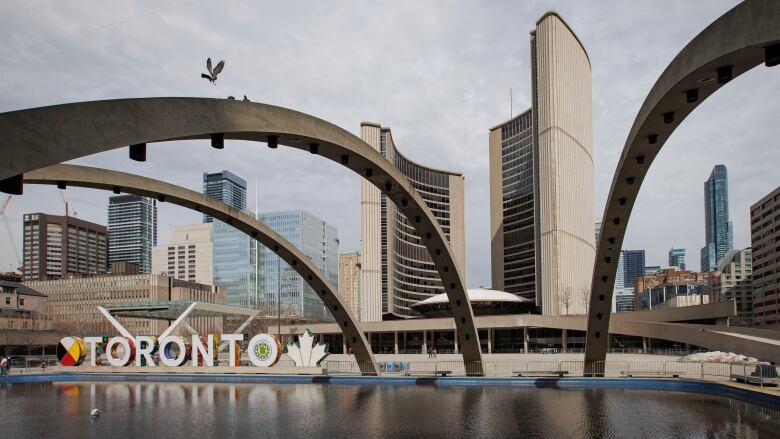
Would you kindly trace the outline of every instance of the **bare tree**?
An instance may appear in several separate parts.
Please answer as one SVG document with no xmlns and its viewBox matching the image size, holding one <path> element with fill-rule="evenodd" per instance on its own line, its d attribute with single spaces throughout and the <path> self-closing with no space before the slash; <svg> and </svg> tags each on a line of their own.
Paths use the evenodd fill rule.
<svg viewBox="0 0 780 439">
<path fill-rule="evenodd" d="M 564 314 L 567 315 L 569 314 L 569 307 L 573 304 L 575 297 L 575 290 L 572 288 L 566 288 L 559 292 L 559 297 L 560 305 L 565 309 Z"/>
<path fill-rule="evenodd" d="M 590 288 L 586 287 L 582 287 L 580 290 L 580 299 L 584 309 L 586 316 L 589 312 L 589 309 L 591 296 L 591 292 Z"/>
</svg>

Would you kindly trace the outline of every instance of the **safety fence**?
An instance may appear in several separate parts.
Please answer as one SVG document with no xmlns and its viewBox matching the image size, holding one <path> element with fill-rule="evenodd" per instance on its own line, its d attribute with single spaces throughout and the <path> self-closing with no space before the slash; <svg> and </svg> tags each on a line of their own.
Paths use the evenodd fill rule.
<svg viewBox="0 0 780 439">
<path fill-rule="evenodd" d="M 552 361 L 499 360 L 467 363 L 455 360 L 442 361 L 386 361 L 376 362 L 376 369 L 380 375 L 419 376 L 459 376 L 482 375 L 490 377 L 509 377 L 513 376 L 536 377 L 578 377 L 643 378 L 657 377 L 662 378 L 688 378 L 722 380 L 734 380 L 762 385 L 777 385 L 780 367 L 764 363 L 727 363 L 660 361 L 647 360 L 633 361 L 604 361 L 592 363 L 581 361 Z M 353 361 L 325 361 L 323 367 L 328 375 L 357 375 L 362 373 L 358 363 Z"/>
</svg>

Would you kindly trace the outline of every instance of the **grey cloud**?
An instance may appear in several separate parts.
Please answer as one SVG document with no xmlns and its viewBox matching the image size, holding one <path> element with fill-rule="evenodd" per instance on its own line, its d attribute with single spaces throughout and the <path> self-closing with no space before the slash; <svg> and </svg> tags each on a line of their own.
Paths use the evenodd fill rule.
<svg viewBox="0 0 780 439">
<path fill-rule="evenodd" d="M 402 153 L 421 163 L 462 172 L 466 175 L 468 284 L 489 285 L 489 243 L 487 129 L 509 117 L 509 87 L 514 91 L 514 114 L 529 107 L 530 95 L 528 32 L 544 11 L 556 8 L 583 40 L 593 64 L 596 217 L 601 215 L 615 166 L 633 118 L 656 77 L 690 38 L 737 2 L 733 0 L 699 1 L 481 2 L 464 0 L 423 2 L 196 2 L 34 2 L 30 8 L 17 3 L 0 17 L 0 53 L 14 52 L 4 56 L 4 73 L 0 78 L 0 111 L 84 100 L 150 96 L 249 96 L 252 100 L 302 110 L 357 133 L 360 121 L 373 120 L 391 127 Z M 714 163 L 727 163 L 731 180 L 731 206 L 737 246 L 749 245 L 748 206 L 779 184 L 771 164 L 776 157 L 771 115 L 777 114 L 777 71 L 760 68 L 736 81 L 703 105 L 672 138 L 648 177 L 630 224 L 626 248 L 647 248 L 649 263 L 663 263 L 669 246 L 685 246 L 694 262 L 703 243 L 702 183 Z M 134 172 L 199 190 L 201 172 L 229 169 L 248 179 L 250 207 L 255 201 L 254 177 L 258 177 L 260 210 L 303 208 L 338 226 L 343 247 L 360 248 L 359 177 L 304 152 L 282 149 L 271 151 L 261 144 L 228 141 L 225 151 L 212 150 L 205 141 L 152 144 L 149 163 L 131 163 L 124 148 L 74 161 Z M 21 213 L 39 210 L 58 213 L 61 209 L 56 189 L 29 187 L 25 196 L 14 199 L 9 215 L 19 240 Z M 81 217 L 105 223 L 106 192 L 69 189 L 66 193 Z M 199 222 L 198 215 L 164 203 L 160 211 L 160 242 L 166 241 L 174 223 Z M 215 87 L 199 78 L 206 56 L 226 60 L 226 68 Z M 0 252 L 0 268 L 8 267 L 13 259 L 5 244 Z"/>
</svg>

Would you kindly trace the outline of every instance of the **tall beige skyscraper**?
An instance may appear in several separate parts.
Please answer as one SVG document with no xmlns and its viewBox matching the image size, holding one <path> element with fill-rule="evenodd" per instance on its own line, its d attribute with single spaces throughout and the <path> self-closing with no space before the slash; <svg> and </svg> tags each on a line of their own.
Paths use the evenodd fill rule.
<svg viewBox="0 0 780 439">
<path fill-rule="evenodd" d="M 380 321 L 384 316 L 394 318 L 418 317 L 419 313 L 411 309 L 411 305 L 434 295 L 444 292 L 443 285 L 430 255 L 407 218 L 373 185 L 364 180 L 361 185 L 362 255 L 360 314 L 361 321 Z M 465 273 L 464 186 L 464 177 L 460 173 L 432 168 L 411 161 L 396 149 L 390 129 L 375 123 L 363 122 L 361 126 L 361 138 L 376 149 L 410 180 L 433 213 L 449 242 L 460 271 Z"/>
<path fill-rule="evenodd" d="M 213 245 L 213 223 L 202 223 L 204 224 L 177 225 L 171 235 L 169 244 L 165 246 L 155 246 L 152 250 L 152 274 L 165 274 L 173 278 L 201 283 L 202 284 L 213 285 L 214 281 Z"/>
<path fill-rule="evenodd" d="M 594 203 L 591 77 L 590 63 L 586 51 L 577 37 L 561 17 L 552 11 L 538 20 L 530 36 L 531 50 L 532 108 L 525 112 L 491 129 L 489 137 L 491 204 L 491 258 L 493 287 L 535 300 L 544 315 L 584 314 L 587 304 L 595 254 L 595 237 L 593 231 Z"/>
<path fill-rule="evenodd" d="M 347 251 L 339 254 L 339 264 L 338 293 L 356 318 L 360 319 L 360 274 L 361 268 L 360 253 L 357 251 Z"/>
</svg>

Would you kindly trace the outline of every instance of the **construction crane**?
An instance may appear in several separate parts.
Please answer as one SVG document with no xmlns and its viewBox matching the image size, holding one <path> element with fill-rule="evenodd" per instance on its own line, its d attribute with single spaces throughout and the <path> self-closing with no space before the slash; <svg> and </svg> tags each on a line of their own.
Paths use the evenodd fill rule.
<svg viewBox="0 0 780 439">
<path fill-rule="evenodd" d="M 68 203 L 64 195 L 64 191 L 63 189 L 59 189 L 59 194 L 62 201 L 64 205 L 65 209 L 65 215 L 66 217 L 69 216 L 69 208 Z M 74 212 L 74 217 L 76 216 Z"/>
<path fill-rule="evenodd" d="M 17 268 L 20 272 L 24 272 L 24 268 L 18 251 L 12 230 L 5 212 L 13 196 L 8 195 L 0 207 L 0 218 L 5 226 L 9 239 L 12 248 L 18 264 Z"/>
</svg>

